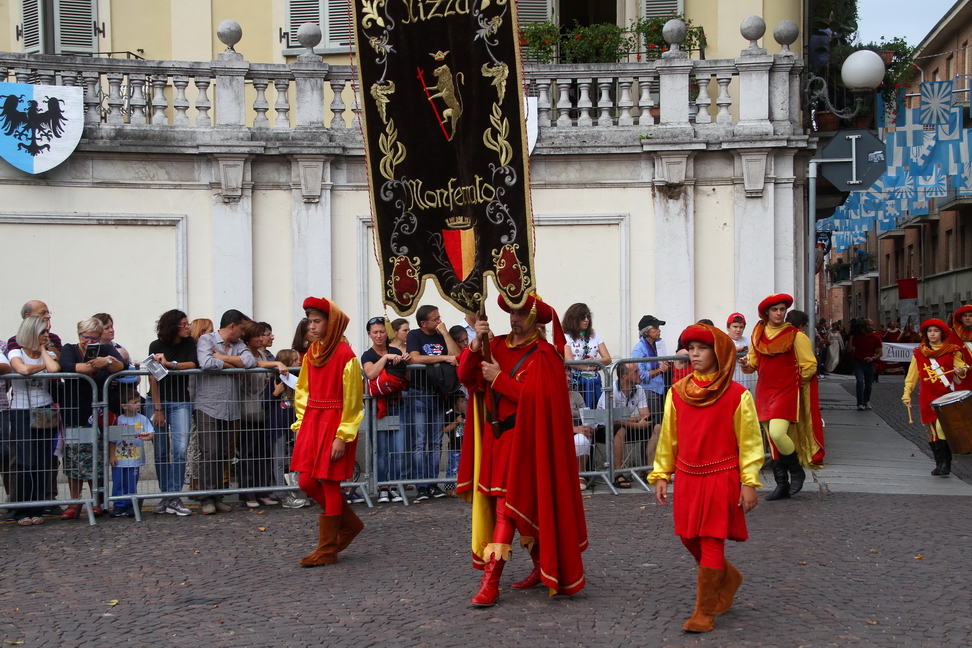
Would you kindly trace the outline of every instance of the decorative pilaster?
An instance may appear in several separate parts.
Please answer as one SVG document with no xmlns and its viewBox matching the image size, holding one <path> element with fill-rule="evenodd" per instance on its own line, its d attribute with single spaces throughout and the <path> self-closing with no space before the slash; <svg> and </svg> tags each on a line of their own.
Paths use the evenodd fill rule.
<svg viewBox="0 0 972 648">
<path fill-rule="evenodd" d="M 304 298 L 311 295 L 331 297 L 332 293 L 331 176 L 331 157 L 316 155 L 293 155 L 291 159 L 292 178 L 293 288 L 295 316 L 302 317 L 301 304 Z"/>
<path fill-rule="evenodd" d="M 252 182 L 250 172 L 251 155 L 213 153 L 213 215 L 212 225 L 214 306 L 216 319 L 226 310 L 235 308 L 252 317 L 254 301 L 253 289 L 252 192 Z"/>
</svg>

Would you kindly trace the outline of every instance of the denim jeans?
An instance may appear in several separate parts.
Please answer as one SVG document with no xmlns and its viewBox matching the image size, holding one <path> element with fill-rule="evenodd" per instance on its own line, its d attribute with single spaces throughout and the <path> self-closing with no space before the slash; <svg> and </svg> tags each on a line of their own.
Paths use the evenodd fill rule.
<svg viewBox="0 0 972 648">
<path fill-rule="evenodd" d="M 56 466 L 56 458 L 53 454 L 54 440 L 57 428 L 36 428 L 32 426 L 31 411 L 27 409 L 14 409 L 9 411 L 10 437 L 13 446 L 12 450 L 13 460 L 11 468 L 14 492 L 8 495 L 11 501 L 19 502 L 40 501 L 47 499 L 47 487 L 49 471 L 52 465 Z M 40 516 L 44 507 L 19 509 L 18 518 Z"/>
<path fill-rule="evenodd" d="M 403 477 L 405 458 L 405 418 L 401 401 L 388 403 L 388 416 L 400 416 L 400 423 L 397 429 L 387 430 L 377 430 L 376 435 L 376 477 L 379 482 L 395 481 Z"/>
<path fill-rule="evenodd" d="M 413 479 L 421 479 L 434 480 L 438 478 L 441 455 L 441 440 L 443 433 L 444 408 L 441 398 L 436 394 L 413 388 L 410 392 L 411 402 L 411 410 L 410 421 L 413 425 L 414 441 L 414 470 Z"/>
<path fill-rule="evenodd" d="M 853 359 L 853 365 L 856 382 L 856 391 L 857 405 L 859 406 L 868 404 L 874 379 L 874 363 Z"/>
<path fill-rule="evenodd" d="M 158 477 L 160 492 L 181 492 L 184 483 L 186 464 L 186 454 L 191 428 L 191 403 L 172 402 L 174 403 L 161 403 L 167 424 L 162 428 L 155 430 L 154 443 L 156 473 Z M 148 399 L 147 406 L 149 412 L 153 411 L 154 407 L 150 399 Z"/>
<path fill-rule="evenodd" d="M 140 471 L 139 467 L 111 467 L 111 474 L 112 484 L 111 493 L 112 497 L 128 495 L 133 494 L 137 492 L 137 485 Z M 115 509 L 122 510 L 130 510 L 132 506 L 131 500 L 116 500 L 113 505 Z"/>
</svg>

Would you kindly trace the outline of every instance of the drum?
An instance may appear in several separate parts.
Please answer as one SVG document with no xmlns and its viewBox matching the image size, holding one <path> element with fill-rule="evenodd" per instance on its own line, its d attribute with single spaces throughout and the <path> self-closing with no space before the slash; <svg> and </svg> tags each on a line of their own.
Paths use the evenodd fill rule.
<svg viewBox="0 0 972 648">
<path fill-rule="evenodd" d="M 949 447 L 953 453 L 960 454 L 972 452 L 972 391 L 964 390 L 944 395 L 932 401 L 931 406 L 936 413 L 947 440 Z"/>
</svg>

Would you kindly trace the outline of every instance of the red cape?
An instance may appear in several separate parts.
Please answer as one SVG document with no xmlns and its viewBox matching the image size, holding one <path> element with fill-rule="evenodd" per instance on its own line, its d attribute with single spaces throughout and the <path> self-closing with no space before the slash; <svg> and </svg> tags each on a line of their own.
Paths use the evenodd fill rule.
<svg viewBox="0 0 972 648">
<path fill-rule="evenodd" d="M 516 427 L 504 434 L 513 434 L 506 488 L 507 512 L 516 522 L 522 538 L 536 537 L 540 550 L 541 577 L 552 593 L 571 595 L 580 591 L 586 584 L 581 554 L 588 546 L 586 524 L 580 492 L 577 486 L 579 480 L 568 391 L 564 377 L 564 364 L 554 347 L 544 340 L 537 340 L 537 349 L 524 364 L 527 371 L 516 412 Z M 476 486 L 483 433 L 492 434 L 484 420 L 482 379 L 475 383 L 467 382 L 471 397 L 466 420 L 471 422 L 463 448 L 456 492 L 473 503 L 473 566 L 483 569 L 482 552 L 492 537 L 495 498 L 486 497 Z"/>
</svg>

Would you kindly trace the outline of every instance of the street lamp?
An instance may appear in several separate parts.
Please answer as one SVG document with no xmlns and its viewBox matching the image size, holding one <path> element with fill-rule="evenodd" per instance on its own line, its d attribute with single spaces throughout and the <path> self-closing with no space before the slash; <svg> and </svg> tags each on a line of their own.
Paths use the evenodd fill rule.
<svg viewBox="0 0 972 648">
<path fill-rule="evenodd" d="M 885 67 L 880 55 L 870 50 L 859 50 L 848 56 L 841 68 L 841 75 L 844 85 L 855 93 L 855 102 L 853 107 L 838 111 L 832 105 L 827 94 L 827 84 L 825 79 L 811 74 L 805 86 L 808 97 L 808 107 L 812 107 L 819 100 L 827 109 L 841 119 L 848 119 L 856 115 L 863 105 L 865 93 L 875 90 L 884 81 Z M 809 163 L 808 176 L 809 203 L 808 208 L 808 263 L 806 285 L 806 304 L 810 327 L 815 332 L 817 323 L 815 297 L 816 253 L 816 188 L 817 168 L 819 164 L 830 162 L 857 162 L 856 155 L 851 158 L 823 159 L 811 159 Z"/>
</svg>

